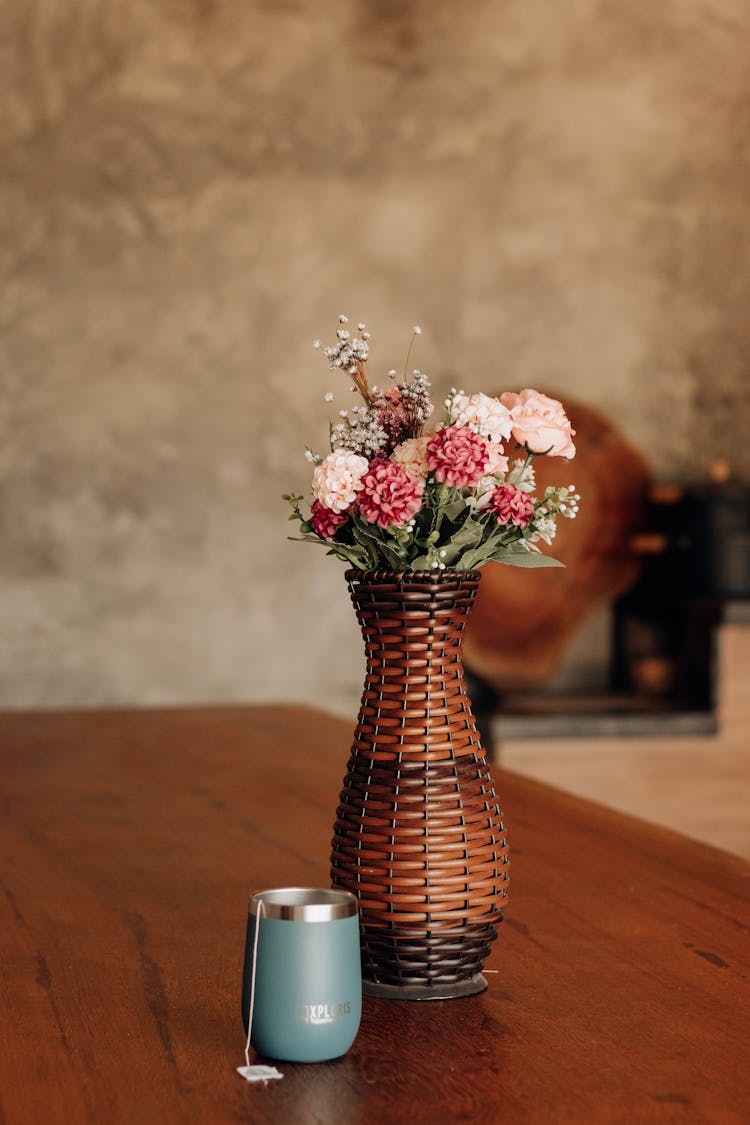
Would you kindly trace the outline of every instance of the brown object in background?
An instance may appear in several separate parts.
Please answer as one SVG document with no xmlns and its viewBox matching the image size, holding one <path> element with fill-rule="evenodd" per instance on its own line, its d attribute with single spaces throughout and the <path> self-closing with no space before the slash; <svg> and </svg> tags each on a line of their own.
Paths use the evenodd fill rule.
<svg viewBox="0 0 750 1125">
<path fill-rule="evenodd" d="M 406 999 L 426 999 L 469 995 L 487 987 L 480 974 L 497 931 L 507 895 L 508 857 L 501 813 L 465 686 L 462 662 L 462 637 L 481 577 L 478 572 L 404 572 L 348 570 L 346 577 L 365 641 L 367 670 L 362 702 L 334 830 L 331 875 L 333 884 L 355 893 L 359 901 L 363 983 L 366 994 Z"/>
<path fill-rule="evenodd" d="M 628 588 L 637 575 L 638 562 L 629 542 L 632 533 L 641 527 L 650 474 L 644 459 L 598 411 L 573 401 L 563 400 L 575 431 L 576 457 L 570 462 L 553 456 L 535 459 L 538 495 L 550 484 L 565 485 L 573 482 L 582 498 L 576 520 L 558 519 L 558 533 L 551 546 L 540 543 L 541 550 L 565 563 L 566 569 L 523 570 L 496 563 L 485 565 L 475 613 L 467 626 L 465 648 L 466 665 L 500 692 L 537 688 L 553 675 L 566 647 L 582 619 L 602 598 L 611 598 Z"/>
</svg>

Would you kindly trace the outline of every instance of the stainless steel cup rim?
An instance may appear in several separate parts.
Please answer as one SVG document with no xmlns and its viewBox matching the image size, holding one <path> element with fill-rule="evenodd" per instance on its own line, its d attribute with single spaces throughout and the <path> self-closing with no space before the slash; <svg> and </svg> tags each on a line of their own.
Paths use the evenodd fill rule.
<svg viewBox="0 0 750 1125">
<path fill-rule="evenodd" d="M 250 898 L 249 911 L 251 915 L 258 915 L 259 903 L 263 903 L 262 917 L 307 922 L 326 922 L 356 916 L 358 907 L 356 897 L 349 892 L 338 890 L 318 888 L 284 887 L 265 890 L 254 893 Z"/>
</svg>

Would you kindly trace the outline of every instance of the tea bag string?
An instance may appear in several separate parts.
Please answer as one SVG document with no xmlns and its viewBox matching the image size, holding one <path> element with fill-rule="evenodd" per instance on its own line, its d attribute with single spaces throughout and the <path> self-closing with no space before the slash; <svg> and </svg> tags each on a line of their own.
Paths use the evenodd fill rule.
<svg viewBox="0 0 750 1125">
<path fill-rule="evenodd" d="M 273 1066 L 262 1064 L 250 1065 L 250 1058 L 251 1038 L 255 1000 L 256 980 L 257 956 L 261 917 L 265 916 L 265 904 L 263 899 L 258 899 L 253 946 L 247 1037 L 245 1049 L 245 1067 L 237 1067 L 237 1072 L 250 1083 L 263 1082 L 265 1086 L 270 1079 L 280 1079 L 284 1076 Z"/>
<path fill-rule="evenodd" d="M 265 901 L 259 897 L 257 905 L 256 922 L 253 946 L 250 995 L 247 1038 L 245 1049 L 245 1055 L 246 1067 L 250 1067 L 250 1055 L 252 1024 L 255 998 L 256 984 L 257 953 L 261 919 L 265 912 Z"/>
</svg>

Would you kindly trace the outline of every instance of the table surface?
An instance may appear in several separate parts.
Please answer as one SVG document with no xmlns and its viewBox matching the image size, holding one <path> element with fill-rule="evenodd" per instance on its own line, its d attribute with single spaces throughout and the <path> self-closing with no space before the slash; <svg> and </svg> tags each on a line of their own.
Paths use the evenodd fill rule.
<svg viewBox="0 0 750 1125">
<path fill-rule="evenodd" d="M 0 791 L 3 801 L 1 926 L 0 1119 L 7 1125 L 118 1123 L 356 1122 L 638 1122 L 750 1122 L 750 947 L 750 865 L 737 858 L 498 769 L 494 775 L 506 815 L 511 847 L 511 903 L 490 959 L 487 993 L 462 1000 L 422 1003 L 366 999 L 360 1034 L 347 1057 L 319 1065 L 280 1064 L 284 1080 L 251 1087 L 234 1072 L 244 1057 L 238 999 L 248 892 L 273 885 L 327 885 L 331 828 L 353 726 L 304 707 L 263 707 L 0 715 Z"/>
</svg>

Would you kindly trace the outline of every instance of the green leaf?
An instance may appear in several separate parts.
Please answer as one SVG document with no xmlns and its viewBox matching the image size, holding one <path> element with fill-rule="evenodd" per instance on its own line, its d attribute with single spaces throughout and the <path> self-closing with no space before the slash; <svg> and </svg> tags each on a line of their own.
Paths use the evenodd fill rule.
<svg viewBox="0 0 750 1125">
<path fill-rule="evenodd" d="M 443 517 L 452 522 L 456 522 L 463 512 L 468 510 L 468 506 L 464 499 L 460 498 L 446 504 L 441 510 Z"/>
<path fill-rule="evenodd" d="M 476 546 L 481 542 L 486 529 L 484 524 L 478 522 L 470 518 L 467 518 L 460 529 L 446 541 L 445 546 L 455 547 L 461 549 Z"/>
<path fill-rule="evenodd" d="M 529 552 L 505 553 L 496 555 L 493 560 L 507 565 L 528 568 L 538 568 L 547 567 L 564 568 L 565 564 L 558 560 L 546 555 Z"/>
<path fill-rule="evenodd" d="M 368 558 L 370 567 L 376 569 L 378 560 L 378 548 L 377 544 L 373 542 L 371 537 L 359 526 L 353 521 L 352 528 L 352 532 L 355 539 L 362 551 L 364 551 Z"/>
<path fill-rule="evenodd" d="M 493 540 L 491 540 L 465 552 L 456 563 L 457 568 L 462 569 L 475 569 L 492 558 L 498 549 L 497 543 Z"/>
<path fill-rule="evenodd" d="M 404 568 L 408 562 L 408 549 L 402 549 L 400 544 L 390 536 L 388 532 L 355 516 L 352 520 L 352 530 L 355 538 L 370 555 L 372 568 L 376 568 L 384 564 L 389 568 L 398 570 Z"/>
<path fill-rule="evenodd" d="M 365 549 L 358 545 L 349 545 L 328 541 L 330 547 L 328 554 L 334 555 L 349 563 L 358 569 L 363 570 L 371 569 L 371 563 L 369 555 Z"/>
<path fill-rule="evenodd" d="M 410 569 L 417 571 L 425 571 L 431 569 L 433 556 L 427 555 L 420 555 L 413 559 L 410 564 Z"/>
</svg>

